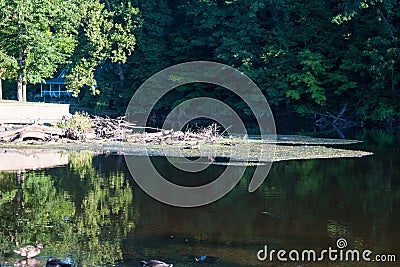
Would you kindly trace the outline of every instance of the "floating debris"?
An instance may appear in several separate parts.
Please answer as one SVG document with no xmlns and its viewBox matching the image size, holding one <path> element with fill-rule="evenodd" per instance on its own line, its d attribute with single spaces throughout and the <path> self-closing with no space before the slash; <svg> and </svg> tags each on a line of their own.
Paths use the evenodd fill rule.
<svg viewBox="0 0 400 267">
<path fill-rule="evenodd" d="M 369 152 L 336 148 L 340 145 L 356 144 L 362 142 L 357 140 L 316 138 L 307 136 L 287 135 L 275 135 L 258 137 L 250 136 L 222 136 L 214 125 L 202 128 L 197 131 L 188 130 L 184 132 L 164 129 L 151 128 L 151 133 L 143 131 L 149 127 L 141 127 L 124 121 L 124 118 L 110 119 L 112 118 L 93 117 L 89 124 L 90 128 L 80 133 L 68 134 L 67 130 L 47 126 L 31 125 L 9 129 L 0 133 L 0 145 L 4 147 L 17 147 L 44 148 L 86 150 L 91 150 L 128 155 L 137 155 L 179 157 L 203 157 L 213 160 L 218 157 L 230 158 L 230 163 L 225 165 L 234 165 L 240 162 L 247 166 L 262 164 L 269 164 L 276 161 L 303 159 L 359 157 L 373 155 Z M 214 164 L 225 164 L 216 162 Z"/>
</svg>

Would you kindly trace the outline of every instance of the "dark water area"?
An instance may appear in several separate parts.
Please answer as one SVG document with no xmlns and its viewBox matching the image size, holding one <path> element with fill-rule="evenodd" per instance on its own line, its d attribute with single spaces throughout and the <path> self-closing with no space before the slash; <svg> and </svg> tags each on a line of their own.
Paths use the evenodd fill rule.
<svg viewBox="0 0 400 267">
<path fill-rule="evenodd" d="M 71 258 L 76 266 L 140 266 L 140 260 L 157 259 L 179 266 L 324 266 L 400 266 L 400 135 L 379 130 L 352 130 L 342 132 L 348 138 L 360 139 L 365 143 L 344 147 L 361 149 L 374 152 L 374 156 L 355 158 L 286 161 L 274 163 L 268 177 L 257 191 L 249 194 L 248 187 L 254 167 L 249 167 L 236 187 L 222 199 L 208 205 L 196 208 L 178 208 L 161 203 L 147 195 L 135 182 L 128 171 L 123 155 L 93 155 L 88 152 L 73 152 L 67 154 L 69 160 L 63 165 L 28 171 L 0 171 L 0 230 L 1 266 L 15 266 L 20 258 L 11 251 L 19 246 L 41 242 L 45 245 L 39 257 L 40 266 L 45 266 L 47 257 Z M 298 261 L 281 262 L 277 259 L 261 261 L 257 258 L 257 252 L 267 246 L 269 250 L 315 250 L 319 252 L 330 247 L 338 249 L 336 242 L 343 237 L 348 243 L 344 249 L 371 250 L 373 259 L 377 254 L 396 255 L 397 263 L 329 261 L 327 256 L 322 262 Z M 166 159 L 160 157 L 152 159 L 155 165 L 177 183 L 195 185 L 207 183 L 224 170 L 225 166 L 210 166 L 205 172 L 191 176 L 184 175 L 169 165 Z M 194 258 L 207 255 L 211 262 L 196 262 Z M 301 134 L 319 135 L 311 129 L 299 130 Z M 335 132 L 330 132 L 328 137 L 337 137 Z"/>
</svg>

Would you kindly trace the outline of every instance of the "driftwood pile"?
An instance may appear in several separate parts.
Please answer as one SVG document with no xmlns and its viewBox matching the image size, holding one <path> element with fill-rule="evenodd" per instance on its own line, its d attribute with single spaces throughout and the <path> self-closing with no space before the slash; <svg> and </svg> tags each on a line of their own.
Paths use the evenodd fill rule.
<svg viewBox="0 0 400 267">
<path fill-rule="evenodd" d="M 135 124 L 129 123 L 124 120 L 124 117 L 119 117 L 115 119 L 112 119 L 108 117 L 104 117 L 94 116 L 92 120 L 93 124 L 93 127 L 94 131 L 97 138 L 110 139 L 122 140 L 123 139 L 124 129 L 128 129 L 132 127 L 135 127 Z"/>
<path fill-rule="evenodd" d="M 11 125 L 7 127 L 2 127 L 2 131 L 0 133 L 0 142 L 11 142 L 18 143 L 27 140 L 37 140 L 49 142 L 49 141 L 56 140 L 65 135 L 65 130 L 58 128 L 40 125 L 32 124 L 34 125 L 29 125 L 21 126 Z"/>
<path fill-rule="evenodd" d="M 168 145 L 177 144 L 184 142 L 188 142 L 191 143 L 195 142 L 200 143 L 215 143 L 219 133 L 209 131 L 208 129 L 212 127 L 207 127 L 199 130 L 195 132 L 188 130 L 184 132 L 180 131 L 168 130 L 162 130 L 155 132 L 150 133 L 146 132 L 141 133 L 125 134 L 125 141 L 132 143 L 139 143 L 164 144 Z M 194 146 L 189 148 L 196 148 Z"/>
<path fill-rule="evenodd" d="M 82 130 L 79 126 L 71 127 L 65 127 L 67 119 L 64 119 L 60 124 L 53 127 L 35 124 L 25 125 L 12 125 L 0 126 L 0 143 L 15 143 L 26 142 L 30 143 L 57 142 L 63 140 L 67 140 L 97 142 L 122 141 L 132 143 L 172 144 L 182 142 L 189 142 L 193 141 L 214 143 L 218 134 L 216 125 L 212 125 L 195 131 L 188 130 L 184 132 L 171 130 L 166 130 L 148 127 L 137 126 L 124 120 L 124 116 L 115 119 L 107 117 L 90 116 L 90 126 Z"/>
</svg>

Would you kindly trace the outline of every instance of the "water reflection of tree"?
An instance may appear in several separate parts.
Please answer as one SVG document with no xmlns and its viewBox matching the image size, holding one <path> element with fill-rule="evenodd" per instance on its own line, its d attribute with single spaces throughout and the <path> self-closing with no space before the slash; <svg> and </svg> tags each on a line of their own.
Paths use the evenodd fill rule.
<svg viewBox="0 0 400 267">
<path fill-rule="evenodd" d="M 72 232 L 73 225 L 67 223 L 64 218 L 74 216 L 75 210 L 72 202 L 67 199 L 63 193 L 58 191 L 55 187 L 51 177 L 40 172 L 33 171 L 25 173 L 3 173 L 3 177 L 0 181 L 0 186 L 2 195 L 2 199 L 0 207 L 0 224 L 1 229 L 0 233 L 1 247 L 8 248 L 28 244 L 35 244 L 39 241 L 45 244 L 57 247 L 60 247 L 62 253 L 67 252 L 59 243 L 68 242 L 69 236 Z"/>
<path fill-rule="evenodd" d="M 97 171 L 92 164 L 92 154 L 88 152 L 73 152 L 70 157 L 69 166 L 43 171 L 32 171 L 22 174 L 24 179 L 16 179 L 15 173 L 2 173 L 0 180 L 1 195 L 0 200 L 0 244 L 2 248 L 11 248 L 17 245 L 32 244 L 39 241 L 45 245 L 44 255 L 57 255 L 61 257 L 72 257 L 80 266 L 97 266 L 115 262 L 122 259 L 121 241 L 134 226 L 132 219 L 132 190 L 122 172 L 109 173 L 105 175 Z"/>
</svg>

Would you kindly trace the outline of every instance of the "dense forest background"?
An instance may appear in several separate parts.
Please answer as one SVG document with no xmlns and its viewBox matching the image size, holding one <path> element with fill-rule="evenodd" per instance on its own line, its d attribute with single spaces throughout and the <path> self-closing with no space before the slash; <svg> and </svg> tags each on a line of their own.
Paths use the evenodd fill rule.
<svg viewBox="0 0 400 267">
<path fill-rule="evenodd" d="M 263 92 L 275 113 L 294 113 L 312 117 L 328 113 L 337 114 L 343 111 L 346 118 L 372 123 L 399 124 L 400 115 L 400 52 L 399 48 L 400 20 L 400 3 L 396 0 L 357 0 L 353 1 L 337 0 L 222 0 L 103 0 L 94 8 L 78 8 L 87 12 L 66 26 L 74 29 L 69 34 L 75 38 L 69 41 L 75 45 L 70 51 L 64 47 L 64 57 L 51 59 L 57 64 L 29 85 L 27 90 L 28 100 L 34 98 L 38 91 L 38 86 L 33 83 L 54 76 L 67 66 L 71 66 L 69 75 L 70 87 L 78 97 L 70 102 L 98 111 L 112 111 L 123 114 L 129 101 L 137 88 L 147 79 L 162 69 L 178 63 L 197 60 L 215 61 L 235 67 L 252 78 Z M 167 96 L 163 103 L 156 107 L 160 114 L 187 99 L 203 95 L 212 96 L 240 109 L 238 99 L 223 89 L 206 86 L 193 85 L 178 89 L 179 93 Z M 16 83 L 18 76 L 18 65 L 6 60 L 7 48 L 5 44 L 10 38 L 4 27 L 0 32 L 0 71 L 3 64 L 3 98 L 12 98 L 16 96 Z M 105 20 L 93 15 L 89 10 L 98 10 L 105 15 Z M 14 74 L 4 66 L 17 66 Z M 93 74 L 82 75 L 86 69 L 93 70 Z M 92 29 L 97 29 L 97 34 L 89 34 Z M 42 27 L 37 27 L 36 36 Z M 11 1 L 0 0 L 0 4 Z"/>
</svg>

